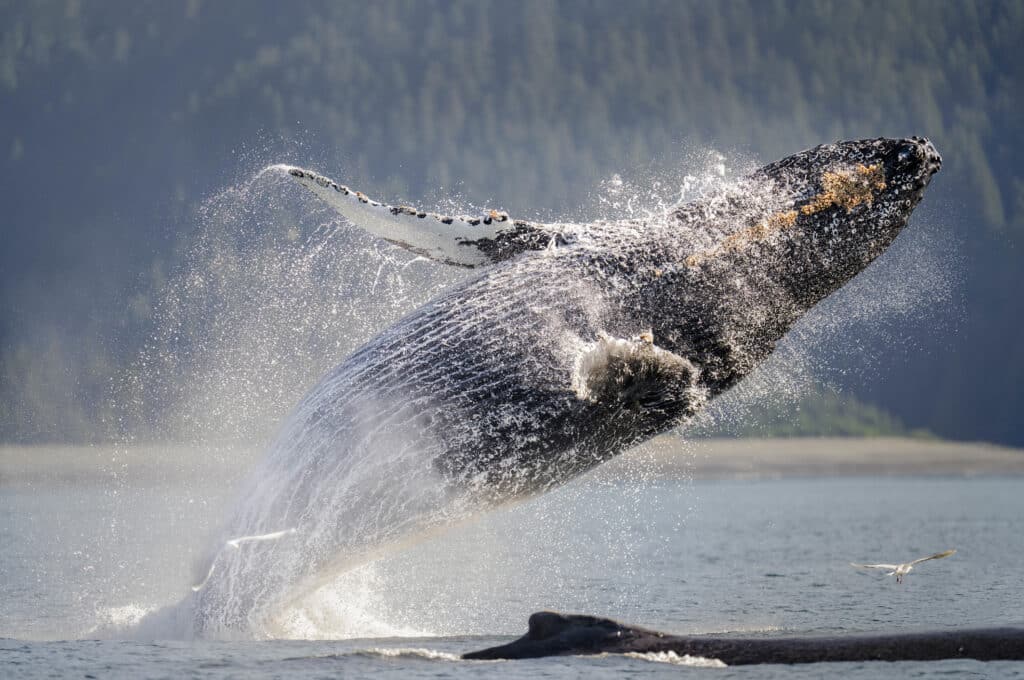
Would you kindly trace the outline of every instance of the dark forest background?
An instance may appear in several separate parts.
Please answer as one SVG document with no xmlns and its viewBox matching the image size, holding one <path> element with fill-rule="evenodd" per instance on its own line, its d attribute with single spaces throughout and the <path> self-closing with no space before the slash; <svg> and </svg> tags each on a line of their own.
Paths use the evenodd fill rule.
<svg viewBox="0 0 1024 680">
<path fill-rule="evenodd" d="M 372 195 L 429 204 L 438 187 L 452 187 L 478 203 L 497 203 L 517 216 L 551 218 L 584 204 L 604 177 L 679 157 L 667 151 L 691 144 L 770 160 L 829 140 L 858 137 L 927 135 L 946 159 L 921 211 L 950 226 L 958 271 L 955 310 L 928 324 L 910 318 L 898 335 L 910 350 L 871 349 L 883 359 L 871 379 L 851 378 L 840 397 L 813 398 L 797 418 L 764 412 L 780 433 L 866 433 L 926 431 L 945 437 L 1024 444 L 1024 329 L 1020 249 L 1024 233 L 1024 2 L 680 2 L 339 2 L 1 1 L 0 9 L 0 441 L 83 441 L 111 437 L 118 428 L 109 406 L 111 387 L 152 331 L 154 303 L 190 239 L 199 202 L 270 161 L 316 166 Z"/>
</svg>

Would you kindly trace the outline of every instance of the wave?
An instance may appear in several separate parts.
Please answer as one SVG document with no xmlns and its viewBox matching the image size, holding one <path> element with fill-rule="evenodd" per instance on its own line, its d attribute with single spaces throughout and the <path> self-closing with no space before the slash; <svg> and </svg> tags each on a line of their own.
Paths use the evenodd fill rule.
<svg viewBox="0 0 1024 680">
<path fill-rule="evenodd" d="M 723 668 L 728 665 L 716 658 L 709 658 L 698 656 L 692 656 L 688 654 L 679 655 L 675 652 L 671 651 L 665 652 L 647 652 L 645 653 L 633 652 L 622 654 L 622 656 L 652 662 L 694 667 L 709 668 Z"/>
</svg>

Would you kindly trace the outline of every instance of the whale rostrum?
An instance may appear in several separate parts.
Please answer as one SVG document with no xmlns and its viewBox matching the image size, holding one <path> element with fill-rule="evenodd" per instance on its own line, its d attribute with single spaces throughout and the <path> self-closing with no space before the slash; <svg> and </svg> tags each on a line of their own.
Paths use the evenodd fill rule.
<svg viewBox="0 0 1024 680">
<path fill-rule="evenodd" d="M 387 206 L 309 170 L 283 165 L 283 170 L 348 220 L 387 241 L 440 262 L 474 268 L 474 274 L 386 329 L 328 373 L 292 411 L 210 550 L 213 555 L 228 539 L 295 528 L 288 540 L 253 542 L 243 550 L 222 551 L 202 588 L 189 601 L 195 634 L 275 634 L 275 613 L 350 567 L 483 509 L 549 490 L 652 437 L 685 423 L 705 404 L 739 382 L 770 355 L 779 340 L 802 315 L 879 257 L 904 227 L 942 161 L 929 141 L 917 137 L 839 142 L 810 149 L 768 165 L 699 198 L 646 218 L 578 224 L 538 224 L 494 212 L 478 217 L 448 217 L 413 208 Z"/>
</svg>

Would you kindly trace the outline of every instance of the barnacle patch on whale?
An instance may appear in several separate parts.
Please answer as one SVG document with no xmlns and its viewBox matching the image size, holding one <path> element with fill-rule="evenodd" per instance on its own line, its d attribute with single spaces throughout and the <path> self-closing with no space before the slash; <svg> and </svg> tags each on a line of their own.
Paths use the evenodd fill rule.
<svg viewBox="0 0 1024 680">
<path fill-rule="evenodd" d="M 685 261 L 688 266 L 696 267 L 708 259 L 726 253 L 739 252 L 752 243 L 764 241 L 779 232 L 794 227 L 799 215 L 810 216 L 836 206 L 844 208 L 848 213 L 861 204 L 871 205 L 877 192 L 884 190 L 887 186 L 884 170 L 880 164 L 858 164 L 853 169 L 825 171 L 821 179 L 822 191 L 814 196 L 808 203 L 795 209 L 775 213 L 748 228 L 733 233 L 727 236 L 716 246 L 706 251 L 690 255 Z"/>
<path fill-rule="evenodd" d="M 885 174 L 880 164 L 865 165 L 859 164 L 851 170 L 827 171 L 822 174 L 822 185 L 823 191 L 813 198 L 811 202 L 801 207 L 800 212 L 804 215 L 811 215 L 834 206 L 844 207 L 847 212 L 862 204 L 872 205 L 876 192 L 887 188 Z"/>
</svg>

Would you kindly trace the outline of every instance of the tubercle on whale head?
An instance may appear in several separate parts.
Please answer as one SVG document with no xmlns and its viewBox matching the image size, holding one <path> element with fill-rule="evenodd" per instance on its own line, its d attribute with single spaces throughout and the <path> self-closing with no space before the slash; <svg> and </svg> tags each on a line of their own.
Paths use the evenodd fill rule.
<svg viewBox="0 0 1024 680">
<path fill-rule="evenodd" d="M 772 240 L 778 235 L 790 232 L 791 240 L 809 239 L 819 246 L 838 244 L 862 266 L 882 252 L 904 226 L 932 176 L 941 166 L 941 157 L 926 138 L 913 137 L 906 139 L 878 139 L 849 141 L 819 146 L 764 166 L 750 177 L 755 183 L 766 182 L 777 191 L 791 193 L 792 202 L 770 213 L 753 216 L 746 226 L 729 234 L 713 247 L 686 257 L 686 266 L 697 267 L 718 256 L 746 250 L 750 245 Z"/>
<path fill-rule="evenodd" d="M 894 228 L 898 232 L 905 224 L 932 177 L 941 168 L 941 158 L 931 143 L 926 138 L 912 137 L 905 139 L 877 139 L 839 142 L 818 147 L 789 157 L 758 170 L 753 176 L 771 180 L 793 191 L 795 199 L 794 208 L 801 216 L 823 218 L 804 221 L 806 226 L 815 226 L 827 221 L 838 227 L 837 222 L 844 222 L 852 227 L 875 228 L 882 231 Z"/>
<path fill-rule="evenodd" d="M 785 275 L 795 298 L 809 306 L 837 289 L 882 253 L 906 225 L 932 177 L 941 168 L 941 158 L 930 141 L 920 136 L 903 139 L 874 139 L 839 142 L 814 148 L 761 168 L 753 175 L 792 192 L 794 204 L 781 214 L 769 216 L 759 228 L 788 232 L 784 247 L 794 262 Z"/>
</svg>

